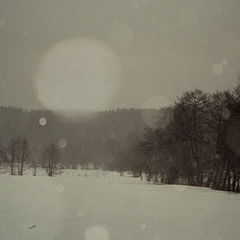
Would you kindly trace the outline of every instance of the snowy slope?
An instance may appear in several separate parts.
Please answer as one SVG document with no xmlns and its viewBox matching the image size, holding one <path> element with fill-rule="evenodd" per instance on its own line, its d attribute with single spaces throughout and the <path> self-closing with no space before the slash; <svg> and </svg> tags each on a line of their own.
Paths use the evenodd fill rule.
<svg viewBox="0 0 240 240">
<path fill-rule="evenodd" d="M 70 172 L 51 178 L 44 176 L 31 177 L 33 176 L 14 177 L 0 174 L 0 240 L 32 240 L 108 240 L 147 240 L 151 239 L 170 240 L 240 240 L 240 231 L 239 225 L 240 219 L 240 195 L 230 194 L 203 188 L 172 185 L 152 185 L 140 182 L 139 180 L 126 177 L 120 177 L 116 174 L 94 175 L 85 176 L 82 171 L 80 175 Z"/>
</svg>

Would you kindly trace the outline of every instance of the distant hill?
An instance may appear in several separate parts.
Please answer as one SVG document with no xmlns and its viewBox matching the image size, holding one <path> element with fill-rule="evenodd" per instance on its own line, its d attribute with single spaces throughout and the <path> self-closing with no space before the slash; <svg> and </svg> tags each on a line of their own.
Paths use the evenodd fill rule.
<svg viewBox="0 0 240 240">
<path fill-rule="evenodd" d="M 144 128 L 160 126 L 165 127 L 171 116 L 171 109 L 168 108 L 159 110 L 155 109 L 118 109 L 109 111 L 105 111 L 97 113 L 92 117 L 86 118 L 80 116 L 73 119 L 64 117 L 47 110 L 38 110 L 26 111 L 18 108 L 8 107 L 0 107 L 0 141 L 3 146 L 7 146 L 10 140 L 14 138 L 25 136 L 28 140 L 31 146 L 32 157 L 40 157 L 42 149 L 47 143 L 52 142 L 58 144 L 61 152 L 62 163 L 67 167 L 74 167 L 79 164 L 84 165 L 92 164 L 95 166 L 106 166 L 107 160 L 115 158 L 118 153 L 126 150 L 140 138 Z M 38 121 L 42 118 L 46 119 L 46 124 L 42 126 Z"/>
</svg>

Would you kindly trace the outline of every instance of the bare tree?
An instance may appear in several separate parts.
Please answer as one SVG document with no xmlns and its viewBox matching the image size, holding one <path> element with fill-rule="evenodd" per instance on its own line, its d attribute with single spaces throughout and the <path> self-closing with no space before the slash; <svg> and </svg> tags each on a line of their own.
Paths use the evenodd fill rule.
<svg viewBox="0 0 240 240">
<path fill-rule="evenodd" d="M 60 159 L 59 151 L 56 145 L 52 143 L 50 143 L 45 149 L 43 157 L 44 157 L 45 166 L 48 174 L 48 176 L 53 176 L 54 172 L 56 168 L 56 166 Z"/>
<path fill-rule="evenodd" d="M 38 156 L 35 154 L 32 158 L 31 163 L 32 167 L 32 171 L 34 177 L 35 176 L 37 175 L 37 170 L 40 165 L 40 162 Z"/>
<path fill-rule="evenodd" d="M 29 150 L 29 144 L 27 139 L 25 138 L 27 137 L 24 137 L 19 139 L 19 154 L 20 162 L 19 175 L 23 176 L 24 163 L 26 160 L 28 156 L 30 148 Z"/>
<path fill-rule="evenodd" d="M 9 147 L 10 157 L 10 161 L 11 175 L 15 175 L 15 164 L 17 157 L 17 147 L 18 143 L 16 139 L 12 139 L 11 141 L 10 139 Z"/>
<path fill-rule="evenodd" d="M 0 145 L 0 167 L 5 161 L 6 163 L 7 158 L 6 151 L 5 147 L 1 144 Z"/>
</svg>

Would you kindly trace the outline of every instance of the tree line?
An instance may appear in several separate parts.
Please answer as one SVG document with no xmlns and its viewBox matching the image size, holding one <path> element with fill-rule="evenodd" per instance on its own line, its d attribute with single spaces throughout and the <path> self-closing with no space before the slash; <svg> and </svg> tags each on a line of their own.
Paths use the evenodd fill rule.
<svg viewBox="0 0 240 240">
<path fill-rule="evenodd" d="M 120 161 L 116 165 L 118 169 L 132 171 L 135 176 L 146 176 L 146 180 L 158 183 L 160 182 L 172 184 L 177 183 L 182 183 L 190 185 L 210 187 L 216 189 L 240 192 L 240 84 L 232 90 L 220 91 L 210 94 L 197 89 L 185 92 L 182 96 L 177 99 L 173 106 L 165 109 L 169 121 L 166 127 L 161 127 L 161 119 L 157 128 L 145 128 L 144 132 L 137 142 L 130 147 L 127 152 L 123 153 Z"/>
<path fill-rule="evenodd" d="M 22 175 L 21 164 L 21 160 L 26 168 L 28 166 L 34 169 L 42 167 L 47 168 L 47 164 L 44 163 L 44 153 L 50 144 L 54 144 L 57 150 L 60 161 L 59 165 L 63 168 L 75 168 L 80 165 L 83 168 L 93 167 L 96 168 L 111 169 L 119 157 L 119 152 L 127 150 L 130 145 L 134 144 L 141 134 L 146 125 L 153 126 L 157 120 L 160 110 L 150 109 L 141 110 L 139 109 L 116 109 L 97 113 L 93 116 L 78 115 L 73 118 L 68 118 L 63 115 L 59 115 L 49 110 L 34 110 L 26 111 L 20 108 L 8 107 L 0 107 L 0 168 L 5 166 L 9 167 L 9 173 Z M 61 141 L 65 142 L 62 145 Z"/>
<path fill-rule="evenodd" d="M 42 151 L 37 152 L 41 155 L 35 153 L 26 137 L 19 137 L 15 139 L 11 139 L 6 146 L 1 145 L 0 149 L 0 153 L 1 167 L 8 169 L 11 175 L 17 175 L 22 176 L 24 173 L 24 169 L 32 169 L 34 177 L 36 175 L 39 168 L 46 170 L 48 176 L 53 176 L 57 169 L 61 169 L 60 160 L 60 153 L 58 148 L 55 143 L 50 143 L 46 144 L 42 150 Z"/>
<path fill-rule="evenodd" d="M 240 83 L 233 90 L 219 91 L 210 94 L 200 90 L 187 91 L 171 106 L 159 110 L 153 109 L 117 109 L 98 113 L 94 118 L 77 117 L 71 120 L 55 115 L 52 111 L 42 110 L 24 111 L 20 109 L 8 107 L 0 107 L 0 133 L 2 144 L 0 144 L 0 166 L 8 166 L 11 174 L 23 175 L 24 167 L 31 167 L 35 176 L 39 167 L 46 170 L 49 176 L 52 176 L 57 168 L 75 168 L 79 165 L 84 168 L 90 166 L 110 170 L 116 170 L 120 172 L 129 171 L 136 177 L 146 178 L 148 182 L 173 184 L 179 183 L 197 186 L 204 186 L 216 189 L 240 192 L 240 184 Z M 46 123 L 43 127 L 38 121 L 42 117 L 46 118 Z M 62 147 L 59 141 L 63 138 L 66 143 Z"/>
</svg>

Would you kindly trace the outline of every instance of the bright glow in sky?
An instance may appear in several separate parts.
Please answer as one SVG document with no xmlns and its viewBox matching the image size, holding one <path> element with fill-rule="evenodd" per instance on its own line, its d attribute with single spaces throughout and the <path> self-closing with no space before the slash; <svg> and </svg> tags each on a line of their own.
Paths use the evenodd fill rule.
<svg viewBox="0 0 240 240">
<path fill-rule="evenodd" d="M 37 93 L 38 99 L 43 105 L 49 109 L 59 111 L 96 111 L 105 109 L 111 107 L 111 101 L 118 87 L 121 80 L 120 67 L 114 53 L 105 45 L 99 41 L 94 41 L 81 38 L 77 38 L 61 42 L 52 47 L 43 58 L 35 79 L 35 88 Z"/>
<path fill-rule="evenodd" d="M 240 15 L 240 0 L 204 0 L 200 1 L 188 0 L 123 0 L 115 1 L 83 0 L 51 1 L 47 0 L 35 1 L 24 0 L 18 1 L 1 0 L 0 23 L 0 101 L 1 105 L 17 106 L 26 109 L 48 108 L 58 110 L 77 111 L 108 109 L 120 107 L 127 108 L 139 108 L 155 96 L 166 98 L 173 102 L 186 91 L 192 89 L 199 89 L 209 92 L 230 89 L 236 86 L 240 59 L 240 33 L 239 29 Z M 150 107 L 163 106 L 159 103 L 154 102 Z"/>
</svg>

